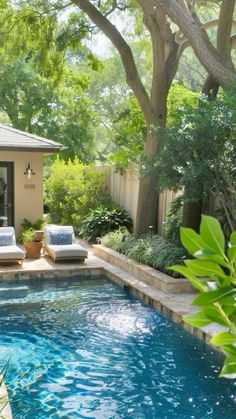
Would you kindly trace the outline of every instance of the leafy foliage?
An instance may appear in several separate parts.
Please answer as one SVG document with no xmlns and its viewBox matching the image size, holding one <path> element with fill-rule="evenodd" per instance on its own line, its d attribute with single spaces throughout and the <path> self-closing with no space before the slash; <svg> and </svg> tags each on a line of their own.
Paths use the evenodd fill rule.
<svg viewBox="0 0 236 419">
<path fill-rule="evenodd" d="M 104 246 L 109 247 L 118 252 L 123 253 L 124 253 L 125 246 L 127 242 L 125 238 L 130 237 L 130 233 L 129 232 L 126 228 L 122 227 L 119 228 L 119 229 L 109 233 L 103 236 L 100 241 Z"/>
<path fill-rule="evenodd" d="M 129 258 L 133 259 L 141 263 L 154 267 L 154 268 L 174 276 L 180 276 L 177 274 L 173 274 L 168 268 L 170 263 L 177 263 L 182 264 L 182 259 L 186 257 L 186 253 L 182 246 L 177 246 L 162 237 L 156 235 L 152 236 L 144 236 L 138 239 L 123 228 L 119 230 L 108 234 L 101 238 L 101 243 L 105 246 L 109 247 L 123 254 Z"/>
<path fill-rule="evenodd" d="M 0 67 L 0 109 L 8 116 L 10 124 L 14 127 L 25 131 L 56 140 L 67 147 L 62 153 L 64 158 L 74 158 L 77 153 L 83 162 L 89 162 L 94 156 L 93 129 L 96 119 L 91 103 L 86 96 L 85 92 L 89 82 L 87 76 L 82 74 L 79 76 L 72 70 L 66 70 L 66 78 L 61 81 L 59 85 L 55 87 L 53 80 L 43 76 L 28 62 L 17 60 L 12 63 L 7 63 L 1 62 Z"/>
<path fill-rule="evenodd" d="M 34 241 L 34 237 L 35 231 L 40 230 L 42 230 L 44 224 L 44 220 L 43 219 L 39 219 L 34 222 L 32 222 L 27 219 L 23 219 L 22 223 L 21 224 L 21 230 L 18 239 L 19 242 L 22 243 L 25 241 Z"/>
<path fill-rule="evenodd" d="M 181 109 L 186 108 L 196 108 L 198 104 L 199 98 L 199 92 L 193 92 L 179 83 L 174 82 L 171 87 L 168 95 L 167 102 L 168 113 L 167 118 L 167 126 L 171 126 L 176 123 L 176 122 L 181 116 Z"/>
<path fill-rule="evenodd" d="M 17 60 L 13 63 L 7 63 L 1 62 L 0 69 L 0 107 L 7 114 L 12 125 L 16 128 L 40 134 L 45 129 L 43 127 L 47 125 L 52 117 L 52 105 L 56 98 L 55 94 L 53 91 L 52 83 L 41 76 L 28 64 L 24 61 Z"/>
<path fill-rule="evenodd" d="M 116 165 L 117 169 L 122 171 L 131 165 L 140 162 L 140 159 L 143 153 L 146 130 L 144 119 L 136 99 L 131 95 L 121 108 L 114 121 L 114 140 L 115 144 L 114 151 L 108 156 L 108 160 Z"/>
<path fill-rule="evenodd" d="M 83 220 L 87 217 L 91 210 L 95 210 L 100 205 L 111 205 L 111 199 L 105 189 L 105 173 L 102 171 L 98 172 L 93 166 L 85 166 L 76 158 L 74 162 L 70 161 L 66 162 L 58 158 L 51 167 L 51 172 L 45 182 L 45 201 L 49 208 L 51 221 L 57 224 L 65 224 L 73 225 L 78 232 Z"/>
<path fill-rule="evenodd" d="M 144 148 L 144 144 L 146 133 L 146 128 L 143 115 L 135 97 L 130 94 L 128 98 L 119 104 L 119 108 L 117 112 L 116 116 L 113 120 L 113 127 L 114 135 L 113 140 L 114 144 L 112 152 L 108 156 L 108 160 L 114 164 L 115 164 L 118 170 L 122 171 L 134 163 L 138 164 L 142 161 Z M 167 122 L 170 126 L 180 117 L 179 108 L 181 106 L 196 107 L 198 102 L 199 94 L 193 93 L 186 88 L 176 83 L 171 87 L 167 103 L 168 111 L 168 117 Z"/>
<path fill-rule="evenodd" d="M 202 97 L 197 108 L 179 108 L 179 116 L 167 134 L 165 143 L 161 152 L 155 163 L 155 169 L 158 174 L 158 181 L 159 185 L 162 189 L 166 188 L 174 190 L 180 190 L 184 188 L 188 191 L 188 199 L 193 201 L 197 200 L 203 196 L 208 197 L 210 193 L 219 189 L 218 182 L 221 167 L 224 167 L 224 161 L 230 158 L 232 162 L 236 152 L 235 142 L 232 137 L 233 131 L 233 117 L 232 112 L 225 101 L 221 100 L 210 102 Z"/>
<path fill-rule="evenodd" d="M 82 162 L 91 162 L 95 158 L 93 129 L 96 123 L 96 113 L 87 93 L 90 81 L 86 71 L 81 71 L 81 65 L 74 65 L 80 59 L 87 67 L 91 61 L 96 59 L 86 46 L 82 44 L 82 40 L 86 38 L 88 31 L 88 25 L 83 15 L 79 12 L 68 11 L 62 20 L 56 11 L 63 6 L 58 2 L 51 6 L 46 2 L 29 2 L 16 3 L 6 2 L 0 17 L 0 54 L 1 58 L 0 71 L 0 122 L 6 122 L 16 128 L 58 141 L 68 147 L 61 153 L 65 159 L 74 158 L 77 154 Z M 78 56 L 76 60 L 71 58 L 74 53 Z"/>
<path fill-rule="evenodd" d="M 92 210 L 86 218 L 81 222 L 80 235 L 85 238 L 90 242 L 95 243 L 97 239 L 112 231 L 118 230 L 121 227 L 126 227 L 130 231 L 132 227 L 132 220 L 126 210 L 122 208 L 113 207 L 109 208 L 100 206 L 94 210 Z"/>
<path fill-rule="evenodd" d="M 191 229 L 185 228 L 181 228 L 181 241 L 190 254 L 194 256 L 195 260 L 185 260 L 185 266 L 171 266 L 174 271 L 184 275 L 200 293 L 191 304 L 200 307 L 200 311 L 190 315 L 184 316 L 185 321 L 195 327 L 202 327 L 212 323 L 216 323 L 226 328 L 225 331 L 217 333 L 212 339 L 211 343 L 221 348 L 226 354 L 226 358 L 221 372 L 221 376 L 234 379 L 236 378 L 236 309 L 235 305 L 236 293 L 236 232 L 233 232 L 230 237 L 230 241 L 225 249 L 225 240 L 223 232 L 219 223 L 215 218 L 203 215 L 200 228 L 200 235 Z"/>
<path fill-rule="evenodd" d="M 26 230 L 22 231 L 21 236 L 23 244 L 25 242 L 34 242 L 35 240 L 34 236 L 35 232 L 36 231 L 32 228 L 28 228 L 30 229 L 24 229 Z"/>
</svg>

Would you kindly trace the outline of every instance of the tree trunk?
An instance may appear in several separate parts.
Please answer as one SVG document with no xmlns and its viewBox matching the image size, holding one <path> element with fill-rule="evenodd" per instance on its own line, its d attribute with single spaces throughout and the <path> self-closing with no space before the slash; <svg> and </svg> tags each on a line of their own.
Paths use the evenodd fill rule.
<svg viewBox="0 0 236 419">
<path fill-rule="evenodd" d="M 153 56 L 153 73 L 151 91 L 151 104 L 153 112 L 153 118 L 150 122 L 146 119 L 147 125 L 147 136 L 145 144 L 144 156 L 147 162 L 151 165 L 159 152 L 163 141 L 163 131 L 166 125 L 167 107 L 167 97 L 169 89 L 178 65 L 177 50 L 177 45 L 170 29 L 166 14 L 160 9 L 154 11 L 150 8 L 150 4 L 145 0 L 137 0 L 144 13 L 144 22 L 151 35 Z M 154 226 L 154 232 L 157 232 L 158 216 L 158 203 L 159 193 L 157 189 L 157 178 L 152 167 L 152 173 L 147 177 L 140 177 L 139 193 L 135 231 L 135 235 L 139 236 L 148 232 L 150 226 Z"/>
<path fill-rule="evenodd" d="M 150 226 L 154 227 L 154 232 L 158 231 L 157 230 L 158 210 L 158 194 L 156 186 L 156 176 L 153 174 L 147 176 L 141 174 L 139 185 L 139 192 L 137 209 L 135 229 L 135 234 L 137 237 L 148 232 Z M 157 152 L 158 148 L 158 144 L 152 129 L 150 129 L 147 134 L 147 137 L 145 151 L 146 157 L 155 156 Z"/>
<path fill-rule="evenodd" d="M 203 202 L 202 201 L 202 196 L 199 200 L 192 202 L 188 200 L 189 193 L 188 195 L 188 190 L 187 188 L 185 189 L 184 198 L 183 217 L 183 221 L 182 223 L 183 227 L 193 228 L 196 232 L 199 232 L 199 229 L 201 220 L 202 206 Z"/>
<path fill-rule="evenodd" d="M 188 202 L 184 203 L 183 214 L 183 224 L 182 222 L 183 227 L 186 227 L 191 228 L 197 232 L 199 232 L 200 222 L 201 222 L 202 204 L 202 199 L 198 201 L 192 202 Z"/>
<path fill-rule="evenodd" d="M 156 176 L 149 176 L 147 177 L 141 177 L 139 187 L 139 194 L 137 212 L 135 228 L 135 235 L 138 237 L 143 234 L 147 234 L 151 225 L 155 233 L 157 231 L 158 211 L 158 193 L 156 189 Z"/>
</svg>

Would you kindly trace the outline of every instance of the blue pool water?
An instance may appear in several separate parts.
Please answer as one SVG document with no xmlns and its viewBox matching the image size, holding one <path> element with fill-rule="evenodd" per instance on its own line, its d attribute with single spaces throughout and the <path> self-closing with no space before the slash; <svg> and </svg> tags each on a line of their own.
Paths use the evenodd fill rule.
<svg viewBox="0 0 236 419">
<path fill-rule="evenodd" d="M 0 359 L 5 360 L 10 358 L 6 379 L 10 394 L 14 417 L 18 419 L 95 418 L 106 419 L 110 418 L 141 419 L 203 419 L 208 418 L 227 419 L 236 418 L 236 384 L 228 380 L 217 378 L 223 358 L 194 337 L 118 287 L 102 279 L 95 280 L 45 281 L 40 284 L 35 282 L 8 286 L 6 290 L 0 288 Z"/>
</svg>

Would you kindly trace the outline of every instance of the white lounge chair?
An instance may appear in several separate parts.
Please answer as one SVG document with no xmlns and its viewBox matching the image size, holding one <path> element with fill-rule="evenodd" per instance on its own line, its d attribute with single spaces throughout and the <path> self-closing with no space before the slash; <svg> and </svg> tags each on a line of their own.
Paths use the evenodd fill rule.
<svg viewBox="0 0 236 419">
<path fill-rule="evenodd" d="M 21 248 L 16 245 L 16 242 L 15 231 L 13 227 L 0 227 L 0 264 L 5 263 L 18 263 L 18 262 L 22 263 L 24 259 L 25 255 L 25 253 Z"/>
<path fill-rule="evenodd" d="M 54 262 L 64 260 L 75 260 L 84 261 L 88 256 L 87 250 L 80 245 L 76 243 L 75 238 L 74 231 L 72 226 L 67 226 L 49 225 L 44 228 L 44 253 L 50 256 L 54 261 Z"/>
</svg>

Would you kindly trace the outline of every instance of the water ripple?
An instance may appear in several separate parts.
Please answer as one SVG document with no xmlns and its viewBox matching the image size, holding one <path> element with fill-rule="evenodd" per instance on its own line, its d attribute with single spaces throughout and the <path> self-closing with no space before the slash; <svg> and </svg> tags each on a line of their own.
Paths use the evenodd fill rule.
<svg viewBox="0 0 236 419">
<path fill-rule="evenodd" d="M 128 419 L 202 419 L 213 418 L 232 419 L 236 417 L 235 385 L 217 377 L 222 359 L 206 346 L 150 308 L 130 296 L 121 289 L 103 280 L 77 282 L 76 278 L 72 281 L 60 280 L 56 284 L 51 281 L 39 284 L 32 280 L 26 294 L 19 298 L 13 295 L 11 299 L 1 300 L 0 321 L 1 326 L 0 343 L 0 358 L 10 357 L 10 364 L 6 380 L 10 390 L 14 416 L 18 419 L 71 419 L 75 418 Z"/>
</svg>

